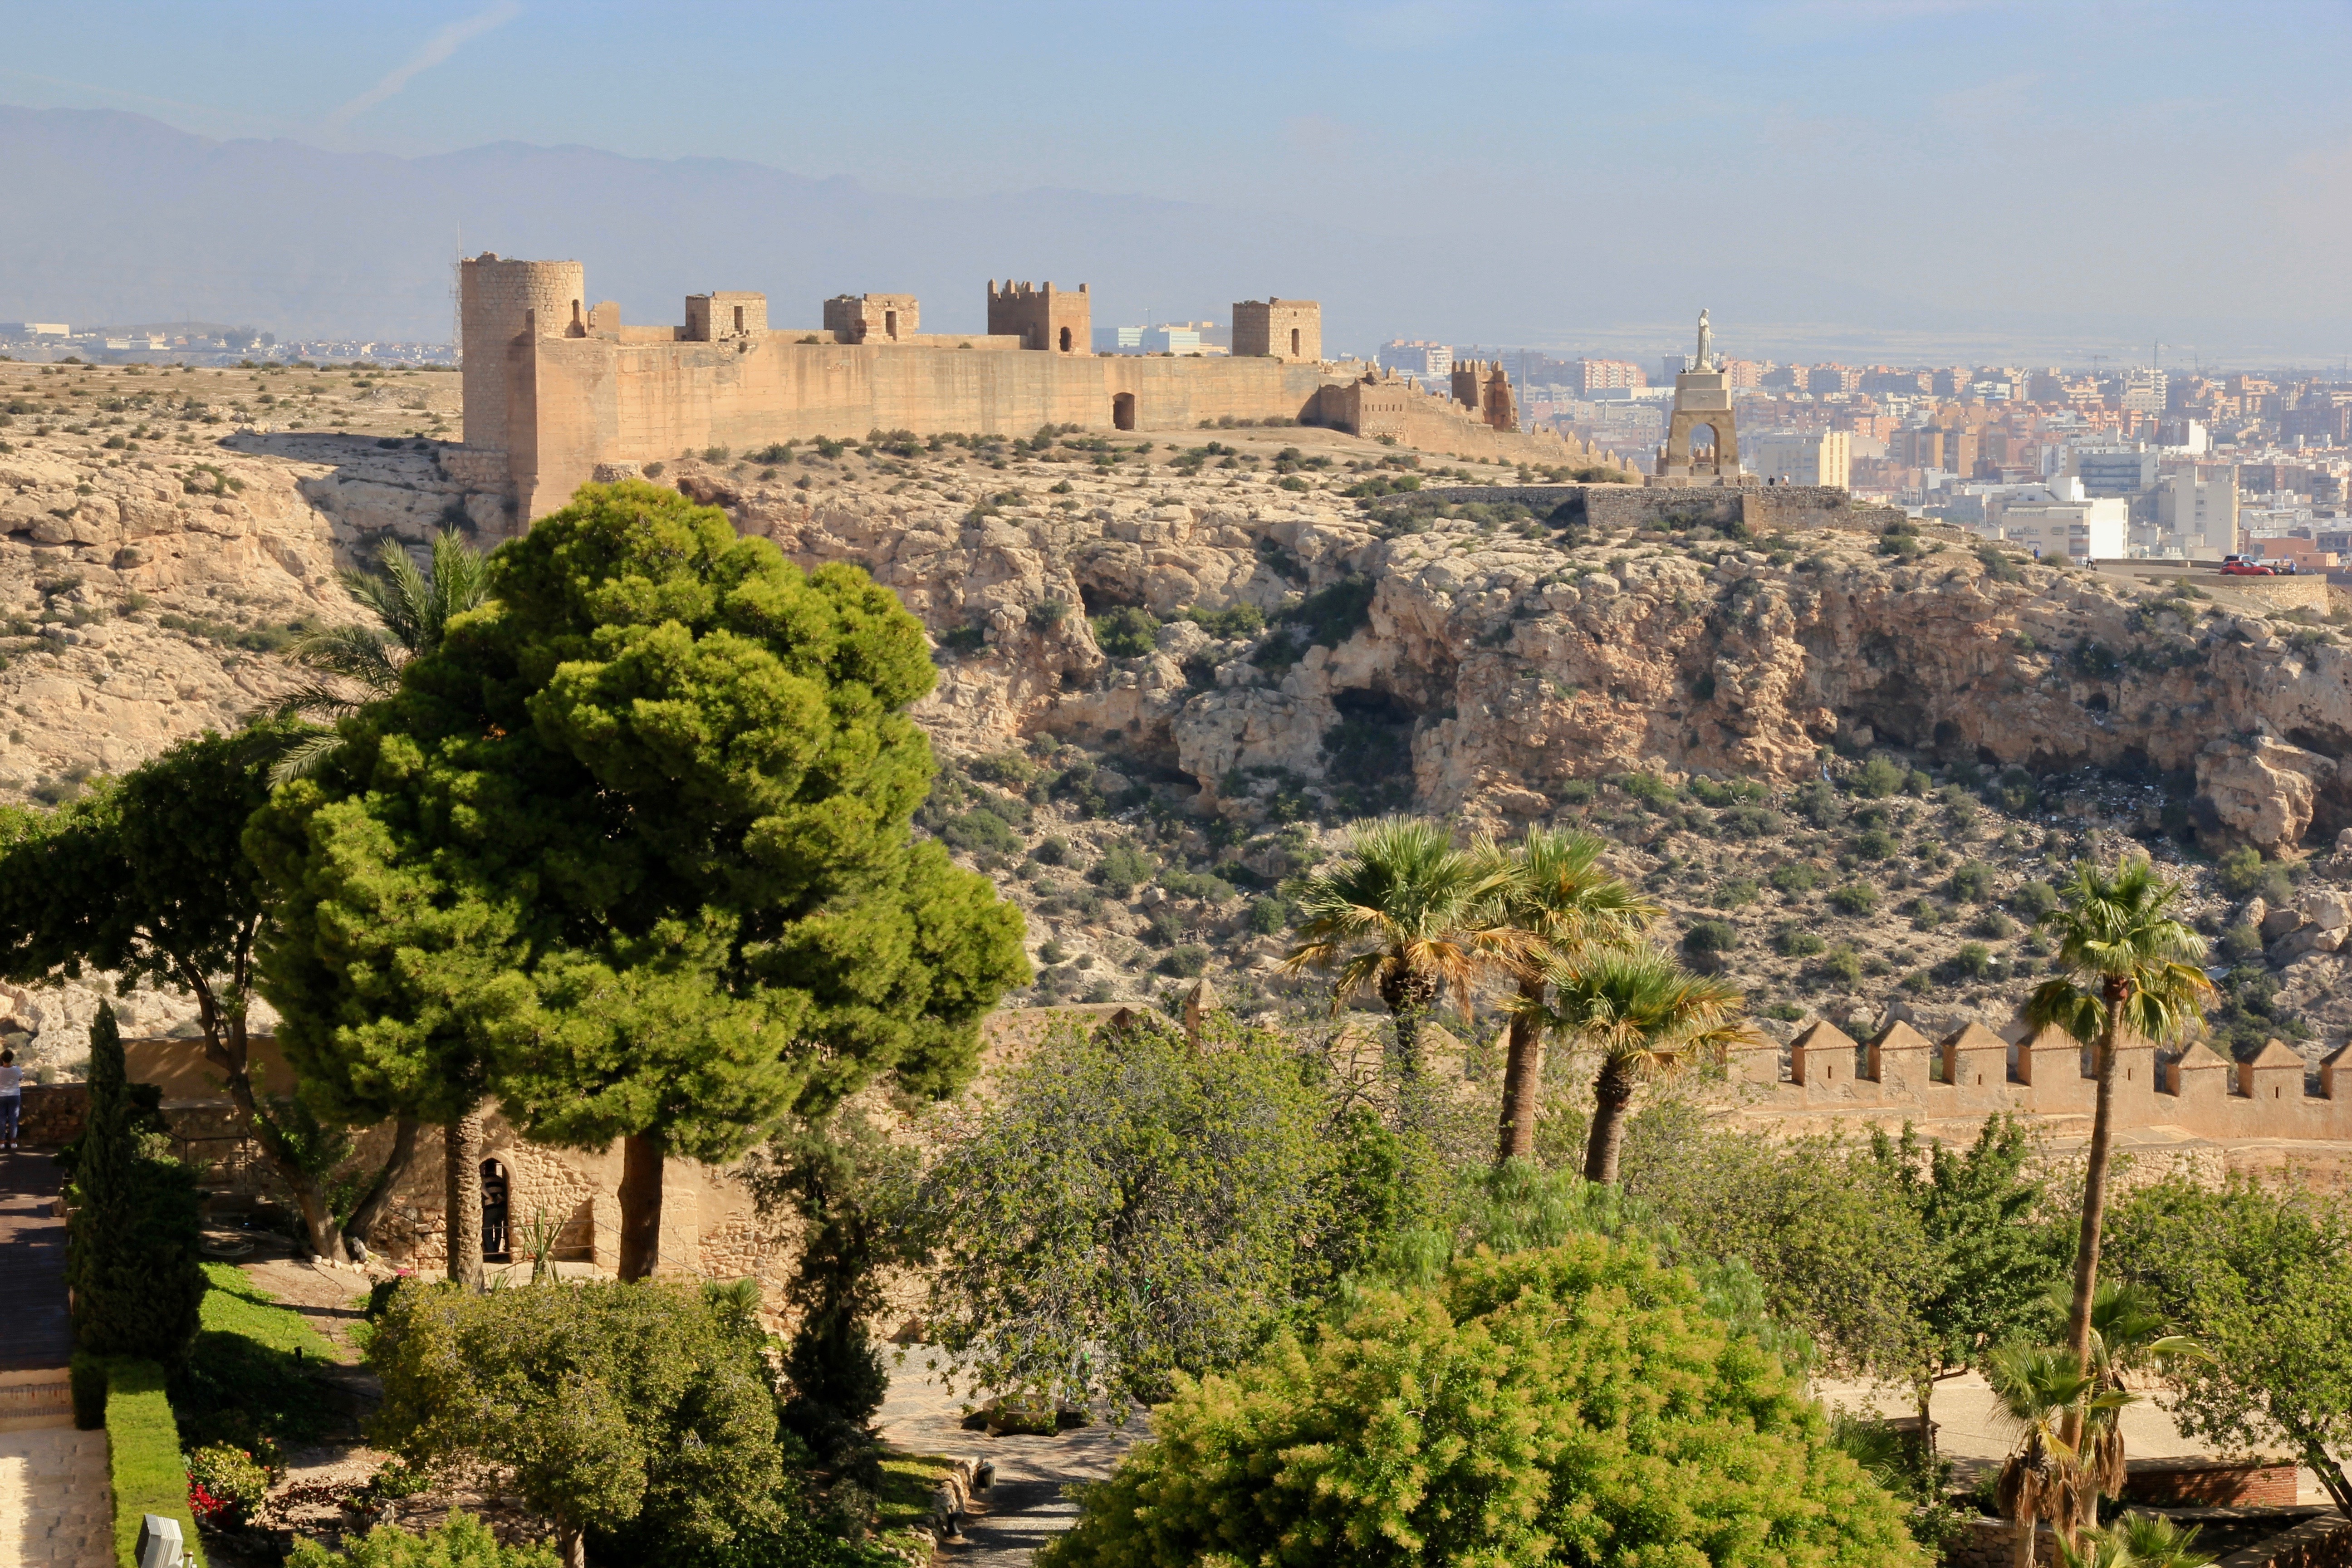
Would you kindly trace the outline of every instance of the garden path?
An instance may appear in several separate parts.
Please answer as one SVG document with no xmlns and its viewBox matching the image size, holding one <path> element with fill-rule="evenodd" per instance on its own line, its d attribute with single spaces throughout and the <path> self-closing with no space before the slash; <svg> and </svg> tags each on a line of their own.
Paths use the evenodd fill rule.
<svg viewBox="0 0 2352 1568">
<path fill-rule="evenodd" d="M 56 1208 L 63 1174 L 45 1152 L 0 1152 L 0 1373 L 67 1367 L 71 1357 L 72 1337 L 65 1281 L 66 1223 Z"/>
<path fill-rule="evenodd" d="M 1147 1413 L 1138 1412 L 1120 1428 L 1097 1425 L 1052 1436 L 994 1436 L 961 1428 L 966 1399 L 948 1390 L 929 1363 L 937 1357 L 925 1346 L 909 1346 L 891 1368 L 891 1385 L 879 1416 L 883 1436 L 892 1445 L 912 1452 L 992 1460 L 997 1469 L 994 1486 L 980 1500 L 984 1509 L 967 1516 L 961 1539 L 944 1543 L 939 1560 L 956 1568 L 1027 1568 L 1036 1549 L 1076 1523 L 1076 1506 L 1062 1494 L 1065 1485 L 1106 1477 L 1121 1455 L 1149 1436 Z"/>
<path fill-rule="evenodd" d="M 105 1434 L 73 1430 L 61 1388 L 73 1345 L 65 1280 L 66 1224 L 57 1210 L 62 1173 L 45 1153 L 0 1152 L 0 1563 L 42 1568 L 106 1568 L 113 1560 L 110 1487 Z"/>
<path fill-rule="evenodd" d="M 112 1513 L 106 1435 L 102 1431 L 84 1432 L 64 1426 L 0 1432 L 0 1562 L 24 1568 L 113 1568 Z"/>
</svg>

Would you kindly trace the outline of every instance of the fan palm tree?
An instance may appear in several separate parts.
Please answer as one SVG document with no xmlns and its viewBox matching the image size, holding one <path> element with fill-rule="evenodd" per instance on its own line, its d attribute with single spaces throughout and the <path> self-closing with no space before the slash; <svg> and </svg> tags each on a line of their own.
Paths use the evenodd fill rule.
<svg viewBox="0 0 2352 1568">
<path fill-rule="evenodd" d="M 1676 1072 L 1703 1057 L 1717 1057 L 1748 1036 L 1741 993 L 1717 979 L 1692 974 L 1664 954 L 1647 949 L 1599 948 L 1572 960 L 1554 959 L 1545 974 L 1551 999 L 1526 1005 L 1547 1031 L 1596 1047 L 1601 1058 L 1595 1082 L 1595 1109 L 1585 1161 L 1587 1181 L 1616 1182 L 1626 1112 L 1639 1084 Z"/>
<path fill-rule="evenodd" d="M 2109 874 L 2079 861 L 2056 909 L 2043 921 L 2058 932 L 2060 974 L 2037 988 L 2027 1007 L 2028 1021 L 2036 1027 L 2053 1024 L 2095 1053 L 2095 1101 L 2066 1340 L 2078 1363 L 2089 1363 L 2091 1321 L 2104 1223 L 2113 1120 L 2113 1088 L 2118 1038 L 2126 1031 L 2154 1044 L 2169 1044 L 2202 1021 L 2202 1002 L 2213 990 L 2198 965 L 2207 951 L 2202 937 L 2166 912 L 2180 884 L 2159 878 L 2146 857 L 2134 857 Z"/>
<path fill-rule="evenodd" d="M 451 530 L 443 530 L 432 541 L 430 577 L 421 572 L 400 541 L 387 536 L 377 542 L 377 572 L 344 571 L 341 580 L 354 600 L 374 614 L 380 626 L 352 623 L 310 634 L 289 647 L 287 657 L 316 678 L 280 701 L 278 712 L 335 720 L 397 689 L 405 663 L 439 648 L 448 623 L 488 597 L 487 558 Z M 448 1278 L 475 1289 L 482 1286 L 480 1169 L 483 1154 L 483 1120 L 478 1101 L 444 1123 Z M 344 739 L 335 728 L 323 728 L 298 741 L 273 763 L 268 777 L 273 786 L 318 772 L 342 748 Z M 417 1118 L 403 1117 L 395 1124 L 395 1149 L 411 1151 L 415 1143 Z M 388 1184 L 368 1202 L 379 1203 Z"/>
<path fill-rule="evenodd" d="M 1482 837 L 1471 853 L 1494 881 L 1489 919 L 1496 924 L 1521 933 L 1526 942 L 1499 954 L 1497 963 L 1518 994 L 1509 1026 L 1497 1162 L 1533 1155 L 1541 1098 L 1545 1032 L 1539 1012 L 1553 962 L 1577 959 L 1592 947 L 1630 947 L 1664 908 L 1641 897 L 1599 864 L 1607 841 L 1589 833 L 1531 826 L 1518 844 L 1505 846 Z"/>
<path fill-rule="evenodd" d="M 1388 817 L 1355 825 L 1349 848 L 1329 872 L 1309 877 L 1299 897 L 1301 942 L 1283 961 L 1287 972 L 1337 967 L 1332 1004 L 1335 1015 L 1367 988 L 1376 992 L 1394 1020 L 1394 1057 L 1400 1075 L 1410 1081 L 1420 1073 L 1423 1031 L 1433 1010 L 1447 994 L 1466 1012 L 1475 983 L 1486 964 L 1513 939 L 1486 918 L 1496 873 L 1454 846 L 1444 826 L 1423 818 Z"/>
<path fill-rule="evenodd" d="M 2085 1473 L 2102 1496 L 2120 1497 L 2126 1474 L 2125 1444 L 2120 1423 L 2121 1405 L 2134 1400 L 2127 1380 L 2174 1361 L 2207 1359 L 2207 1352 L 2193 1337 L 2173 1332 L 2148 1294 L 2136 1284 L 2105 1280 L 2097 1285 L 2093 1303 L 2087 1364 L 2093 1391 L 2123 1396 L 2103 1417 L 2086 1420 L 2077 1443 Z M 2051 1290 L 2047 1302 L 2053 1324 L 2063 1324 L 2071 1309 L 2071 1292 L 2063 1284 Z"/>
<path fill-rule="evenodd" d="M 278 712 L 336 719 L 396 689 L 404 663 L 438 648 L 449 620 L 478 605 L 487 595 L 487 558 L 453 531 L 444 530 L 432 541 L 430 577 L 419 570 L 404 545 L 390 536 L 378 541 L 376 572 L 344 571 L 340 576 L 351 596 L 373 614 L 380 626 L 349 623 L 309 634 L 289 647 L 287 657 L 316 678 L 280 701 Z M 272 767 L 268 780 L 274 785 L 314 773 L 340 750 L 343 740 L 331 728 L 299 740 Z"/>
<path fill-rule="evenodd" d="M 2011 1342 L 1990 1355 L 1985 1368 L 2001 1415 L 2018 1431 L 2017 1443 L 2000 1471 L 1996 1489 L 1997 1504 L 2014 1525 L 2017 1568 L 2033 1568 L 2035 1531 L 2039 1522 L 2047 1520 L 2069 1544 L 2095 1511 L 2096 1497 L 2068 1430 L 2084 1412 L 2116 1407 L 2116 1395 L 2098 1393 L 2082 1361 L 2066 1350 Z"/>
<path fill-rule="evenodd" d="M 2121 1533 L 2133 1568 L 2205 1568 L 2216 1560 L 2214 1554 L 2194 1549 L 2200 1527 L 2183 1526 L 2171 1519 L 2158 1514 L 2132 1512 L 2110 1526 L 2109 1533 Z"/>
</svg>

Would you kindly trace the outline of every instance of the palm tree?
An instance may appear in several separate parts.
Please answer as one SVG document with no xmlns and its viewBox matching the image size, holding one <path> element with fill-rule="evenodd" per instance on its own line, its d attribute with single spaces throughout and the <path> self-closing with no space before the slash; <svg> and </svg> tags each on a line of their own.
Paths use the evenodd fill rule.
<svg viewBox="0 0 2352 1568">
<path fill-rule="evenodd" d="M 2138 1285 L 2108 1280 L 2097 1284 L 2092 1307 L 2088 1364 L 2093 1391 L 2119 1396 L 2103 1417 L 2086 1420 L 2078 1441 L 2085 1472 L 2101 1496 L 2120 1497 L 2126 1475 L 2126 1452 L 2120 1420 L 2122 1406 L 2137 1399 L 2128 1387 L 2128 1378 L 2155 1370 L 2162 1363 L 2206 1358 L 2207 1352 L 2194 1338 L 2170 1331 L 2163 1315 L 2147 1293 Z M 2049 1294 L 2048 1304 L 2053 1323 L 2064 1321 L 2072 1306 L 2067 1287 L 2058 1286 Z"/>
<path fill-rule="evenodd" d="M 1519 844 L 1506 847 L 1485 837 L 1473 846 L 1473 856 L 1496 882 L 1489 917 L 1495 924 L 1520 932 L 1528 941 L 1500 955 L 1499 964 L 1517 992 L 1509 1026 L 1497 1161 L 1531 1157 L 1539 1117 L 1545 1032 L 1539 1013 L 1553 961 L 1577 959 L 1592 947 L 1628 947 L 1664 911 L 1662 906 L 1643 899 L 1599 864 L 1608 842 L 1591 833 L 1530 827 Z"/>
<path fill-rule="evenodd" d="M 2104 1223 L 2112 1129 L 2113 1086 L 2118 1037 L 2126 1030 L 2153 1044 L 2168 1044 L 2202 1021 L 2201 1002 L 2213 989 L 2198 966 L 2207 945 L 2190 928 L 2165 912 L 2180 884 L 2158 878 L 2146 857 L 2134 857 L 2106 875 L 2088 862 L 2078 862 L 2058 908 L 2044 919 L 2061 936 L 2057 962 L 2064 972 L 2038 987 L 2027 1008 L 2028 1022 L 2036 1026 L 2054 1024 L 2078 1043 L 2095 1048 L 2095 1110 L 2086 1163 L 2084 1201 L 2068 1324 L 2068 1345 L 2080 1364 L 2090 1362 L 2091 1319 Z"/>
<path fill-rule="evenodd" d="M 483 603 L 488 592 L 487 558 L 453 531 L 444 529 L 433 539 L 429 579 L 395 538 L 379 540 L 376 573 L 344 571 L 341 579 L 352 598 L 375 614 L 380 628 L 352 622 L 308 635 L 288 649 L 289 658 L 319 677 L 281 701 L 278 712 L 338 718 L 397 689 L 405 663 L 438 649 L 449 621 Z M 480 1168 L 484 1121 L 477 1101 L 443 1124 L 448 1278 L 475 1289 L 482 1286 Z M 318 772 L 345 743 L 337 730 L 327 727 L 299 741 L 274 763 L 268 777 L 273 786 Z M 414 1149 L 417 1119 L 401 1118 L 395 1127 L 395 1149 Z"/>
<path fill-rule="evenodd" d="M 1448 992 L 1466 1012 L 1473 985 L 1485 964 L 1513 939 L 1484 919 L 1495 874 L 1453 845 L 1444 826 L 1423 818 L 1390 817 L 1356 824 L 1349 849 L 1330 871 L 1308 878 L 1299 897 L 1301 942 L 1284 960 L 1286 971 L 1338 966 L 1331 1005 L 1335 1015 L 1367 987 L 1375 990 L 1394 1021 L 1394 1055 L 1399 1072 L 1408 1082 L 1419 1074 L 1423 1029 L 1435 1005 Z"/>
<path fill-rule="evenodd" d="M 2195 1550 L 2199 1526 L 2182 1526 L 2171 1519 L 2153 1513 L 2132 1512 L 2110 1526 L 2110 1533 L 2122 1533 L 2133 1568 L 2205 1568 L 2215 1561 L 2214 1554 Z"/>
<path fill-rule="evenodd" d="M 487 595 L 487 558 L 453 531 L 444 530 L 432 541 L 430 577 L 420 572 L 405 548 L 394 537 L 378 541 L 376 573 L 346 571 L 340 574 L 345 589 L 382 624 L 377 627 L 353 622 L 309 634 L 288 648 L 289 660 L 320 676 L 279 702 L 278 712 L 338 718 L 397 689 L 401 668 L 411 658 L 436 650 L 451 618 L 481 604 Z M 341 748 L 341 736 L 329 728 L 300 740 L 273 764 L 268 779 L 275 785 L 315 772 Z"/>
<path fill-rule="evenodd" d="M 2011 1342 L 1990 1355 L 1985 1368 L 2001 1415 L 2019 1430 L 2018 1441 L 1998 1477 L 1996 1495 L 2000 1508 L 2015 1525 L 2015 1559 L 2018 1568 L 2033 1568 L 2035 1529 L 2047 1518 L 2064 1541 L 2071 1543 L 2081 1525 L 2095 1512 L 2095 1496 L 2068 1429 L 2087 1411 L 2107 1408 L 2114 1396 L 2096 1393 L 2081 1360 L 2065 1350 Z"/>
<path fill-rule="evenodd" d="M 1553 960 L 1546 974 L 1552 999 L 1528 1007 L 1548 1031 L 1595 1047 L 1602 1057 L 1595 1082 L 1595 1111 L 1584 1165 L 1587 1181 L 1616 1182 L 1626 1112 L 1638 1084 L 1678 1071 L 1703 1056 L 1717 1057 L 1748 1035 L 1741 994 L 1719 980 L 1692 974 L 1664 954 L 1647 949 L 1601 948 L 1574 960 Z"/>
<path fill-rule="evenodd" d="M 2183 1527 L 2163 1515 L 2134 1511 L 2102 1529 L 2084 1531 L 2079 1547 L 2061 1542 L 2061 1557 L 2065 1568 L 2205 1568 L 2214 1561 L 2213 1554 L 2194 1550 L 2198 1526 Z"/>
</svg>

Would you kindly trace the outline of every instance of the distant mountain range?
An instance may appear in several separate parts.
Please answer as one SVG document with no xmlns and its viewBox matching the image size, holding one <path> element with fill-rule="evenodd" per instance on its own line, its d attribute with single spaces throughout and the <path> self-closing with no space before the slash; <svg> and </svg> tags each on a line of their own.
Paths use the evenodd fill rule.
<svg viewBox="0 0 2352 1568">
<path fill-rule="evenodd" d="M 817 325 L 823 299 L 840 292 L 913 291 L 929 329 L 980 330 L 989 278 L 1091 284 L 1097 326 L 1227 315 L 1231 300 L 1276 294 L 1320 299 L 1331 352 L 1360 352 L 1395 336 L 1652 356 L 1683 344 L 1698 304 L 1713 306 L 1719 350 L 1738 355 L 1931 362 L 2082 359 L 2152 335 L 2137 319 L 2085 321 L 1973 309 L 1967 300 L 1914 298 L 1833 276 L 1835 246 L 1784 265 L 1702 225 L 1666 235 L 1603 210 L 1461 216 L 1400 209 L 1366 212 L 1360 231 L 1204 205 L 1049 188 L 967 198 L 903 197 L 734 160 L 644 160 L 583 147 L 502 142 L 422 158 L 331 152 L 289 141 L 215 141 L 122 111 L 0 108 L 0 320 L 236 321 L 290 338 L 451 339 L 453 261 L 462 252 L 582 260 L 592 296 L 620 301 L 625 321 L 679 321 L 686 293 L 729 287 L 765 290 L 778 326 Z M 2333 353 L 2336 323 L 2294 321 L 2292 301 L 2263 300 L 2260 321 L 2166 323 L 2165 336 L 2252 352 Z"/>
</svg>

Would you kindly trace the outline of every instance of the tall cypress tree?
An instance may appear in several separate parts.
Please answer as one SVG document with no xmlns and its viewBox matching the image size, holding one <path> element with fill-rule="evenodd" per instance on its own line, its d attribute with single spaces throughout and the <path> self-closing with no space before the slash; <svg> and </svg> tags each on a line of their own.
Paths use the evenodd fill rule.
<svg viewBox="0 0 2352 1568">
<path fill-rule="evenodd" d="M 110 1005 L 101 1005 L 90 1030 L 89 1107 L 74 1168 L 68 1268 L 78 1346 L 94 1353 L 131 1355 L 170 1363 L 182 1357 L 196 1331 L 205 1282 L 198 1265 L 198 1200 L 193 1178 L 183 1166 L 146 1152 L 145 1109 L 132 1092 L 116 1019 Z"/>
</svg>

